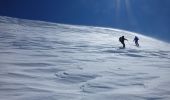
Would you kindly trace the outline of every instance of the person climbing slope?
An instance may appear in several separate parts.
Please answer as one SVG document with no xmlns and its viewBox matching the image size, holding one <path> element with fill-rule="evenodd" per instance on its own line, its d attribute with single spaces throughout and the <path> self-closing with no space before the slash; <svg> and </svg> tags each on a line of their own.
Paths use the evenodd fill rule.
<svg viewBox="0 0 170 100">
<path fill-rule="evenodd" d="M 123 46 L 124 49 L 125 47 L 125 42 L 123 41 L 127 40 L 128 41 L 125 37 L 124 39 L 124 36 L 121 36 L 119 39 L 120 43 L 121 42 Z"/>
<path fill-rule="evenodd" d="M 139 47 L 139 43 L 138 42 L 139 39 L 136 35 L 133 41 L 135 42 L 135 43 L 137 47 Z"/>
</svg>

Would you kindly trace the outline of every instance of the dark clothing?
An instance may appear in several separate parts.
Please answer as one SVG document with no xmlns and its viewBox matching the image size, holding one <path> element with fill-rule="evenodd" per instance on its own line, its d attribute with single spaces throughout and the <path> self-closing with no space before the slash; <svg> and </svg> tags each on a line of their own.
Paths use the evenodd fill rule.
<svg viewBox="0 0 170 100">
<path fill-rule="evenodd" d="M 125 43 L 124 42 L 120 42 L 123 44 L 123 48 L 125 48 Z"/>
<path fill-rule="evenodd" d="M 124 41 L 128 39 L 124 38 L 124 36 L 123 36 L 119 38 L 119 41 L 122 43 L 123 47 L 124 48 L 125 48 L 125 44 Z"/>
<path fill-rule="evenodd" d="M 134 39 L 134 40 L 137 47 L 139 47 L 139 43 L 138 42 L 139 39 L 136 35 Z"/>
</svg>

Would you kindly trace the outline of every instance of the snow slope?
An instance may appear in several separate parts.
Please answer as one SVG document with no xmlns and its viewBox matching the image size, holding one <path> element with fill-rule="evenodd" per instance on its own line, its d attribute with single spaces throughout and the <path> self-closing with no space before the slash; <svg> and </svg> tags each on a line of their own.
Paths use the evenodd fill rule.
<svg viewBox="0 0 170 100">
<path fill-rule="evenodd" d="M 170 100 L 170 44 L 148 37 L 139 34 L 121 30 L 108 28 L 85 26 L 67 25 L 51 23 L 39 21 L 35 21 L 13 18 L 1 16 L 0 19 L 0 100 Z M 126 49 L 118 49 L 121 45 L 118 40 L 118 38 L 123 35 L 130 41 L 126 43 Z M 139 42 L 141 46 L 140 48 L 135 47 L 132 40 L 136 34 L 140 38 Z"/>
</svg>

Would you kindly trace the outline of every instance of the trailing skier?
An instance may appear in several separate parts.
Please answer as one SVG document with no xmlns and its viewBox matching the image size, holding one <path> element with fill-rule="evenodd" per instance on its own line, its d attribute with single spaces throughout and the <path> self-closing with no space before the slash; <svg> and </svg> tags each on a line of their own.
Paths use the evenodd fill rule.
<svg viewBox="0 0 170 100">
<path fill-rule="evenodd" d="M 138 42 L 139 39 L 136 35 L 133 41 L 135 42 L 135 43 L 137 47 L 139 47 L 139 43 Z"/>
</svg>

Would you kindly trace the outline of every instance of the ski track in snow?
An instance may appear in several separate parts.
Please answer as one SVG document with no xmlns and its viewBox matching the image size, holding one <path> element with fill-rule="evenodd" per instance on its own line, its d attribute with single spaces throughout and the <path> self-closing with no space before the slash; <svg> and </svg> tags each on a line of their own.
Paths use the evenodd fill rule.
<svg viewBox="0 0 170 100">
<path fill-rule="evenodd" d="M 148 37 L 135 33 L 116 29 L 85 26 L 57 24 L 45 22 L 20 19 L 0 16 L 0 99 L 3 100 L 170 100 L 170 44 Z M 126 49 L 118 49 L 122 45 L 118 42 L 118 38 L 123 35 L 129 40 L 126 44 Z M 140 48 L 135 47 L 132 41 L 136 34 L 139 38 Z"/>
</svg>

